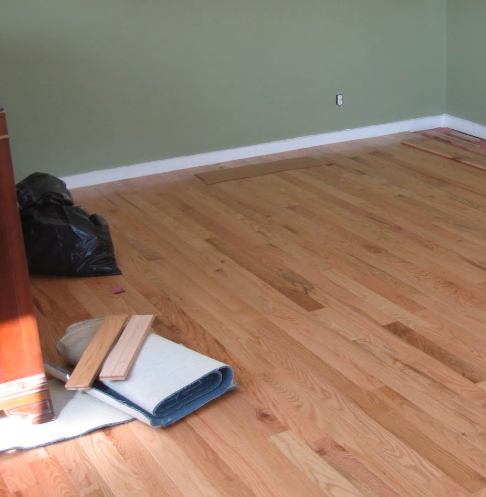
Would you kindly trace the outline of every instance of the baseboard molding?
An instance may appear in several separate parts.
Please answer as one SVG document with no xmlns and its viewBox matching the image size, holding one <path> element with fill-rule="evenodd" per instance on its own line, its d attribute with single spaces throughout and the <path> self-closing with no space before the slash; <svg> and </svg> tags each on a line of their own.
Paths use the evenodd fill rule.
<svg viewBox="0 0 486 497">
<path fill-rule="evenodd" d="M 484 139 L 486 139 L 486 126 L 482 125 L 460 118 L 448 115 L 444 116 L 445 127 L 447 127 L 464 133 Z"/>
<path fill-rule="evenodd" d="M 247 158 L 290 151 L 329 144 L 388 135 L 401 132 L 423 130 L 446 126 L 445 121 L 451 116 L 438 115 L 433 116 L 384 124 L 332 132 L 289 139 L 249 146 L 167 159 L 127 166 L 113 168 L 63 177 L 69 189 L 99 184 L 183 169 Z M 460 128 L 455 128 L 462 132 Z"/>
</svg>

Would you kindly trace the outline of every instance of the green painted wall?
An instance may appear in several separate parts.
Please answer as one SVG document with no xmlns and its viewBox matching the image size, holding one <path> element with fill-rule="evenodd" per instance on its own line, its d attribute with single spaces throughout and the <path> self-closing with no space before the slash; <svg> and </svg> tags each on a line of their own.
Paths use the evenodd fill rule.
<svg viewBox="0 0 486 497">
<path fill-rule="evenodd" d="M 146 0 L 139 2 L 124 0 L 0 0 L 0 103 L 8 112 L 17 180 L 38 169 L 60 176 L 100 169 L 375 124 L 439 114 L 445 111 L 445 0 L 205 0 Z M 345 106 L 339 110 L 334 103 L 336 92 L 344 92 Z"/>
<path fill-rule="evenodd" d="M 486 84 L 486 2 L 482 0 L 447 0 L 447 113 L 451 115 L 469 120 L 479 124 L 486 125 L 486 100 L 485 96 Z"/>
</svg>

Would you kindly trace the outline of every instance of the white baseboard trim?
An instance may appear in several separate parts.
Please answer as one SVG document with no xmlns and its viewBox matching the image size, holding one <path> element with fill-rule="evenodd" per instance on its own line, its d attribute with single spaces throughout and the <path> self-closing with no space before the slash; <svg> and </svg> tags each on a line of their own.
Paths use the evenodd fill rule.
<svg viewBox="0 0 486 497">
<path fill-rule="evenodd" d="M 127 166 L 113 168 L 74 175 L 61 178 L 66 182 L 68 189 L 94 185 L 126 179 L 156 174 L 188 168 L 277 153 L 281 153 L 311 147 L 360 139 L 370 138 L 408 131 L 417 131 L 446 126 L 445 122 L 450 116 L 439 115 L 378 125 L 369 126 L 283 140 L 236 148 L 167 159 Z M 462 132 L 460 128 L 455 128 Z"/>
<path fill-rule="evenodd" d="M 467 134 L 484 139 L 486 139 L 486 126 L 482 125 L 460 118 L 448 115 L 444 116 L 445 123 L 445 127 L 447 127 Z"/>
</svg>

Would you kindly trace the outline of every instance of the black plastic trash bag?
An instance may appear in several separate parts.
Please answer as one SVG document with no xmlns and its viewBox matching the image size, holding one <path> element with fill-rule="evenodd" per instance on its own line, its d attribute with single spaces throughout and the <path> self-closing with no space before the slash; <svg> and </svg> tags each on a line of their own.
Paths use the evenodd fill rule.
<svg viewBox="0 0 486 497">
<path fill-rule="evenodd" d="M 121 274 L 115 259 L 114 250 L 108 225 L 104 218 L 98 215 L 89 215 L 82 207 L 73 206 L 73 200 L 63 181 L 47 174 L 35 173 L 18 184 L 17 189 L 28 266 L 31 273 L 67 276 L 96 276 Z"/>
<path fill-rule="evenodd" d="M 30 209 L 36 209 L 48 204 L 67 205 L 74 205 L 73 199 L 69 191 L 66 187 L 65 182 L 58 178 L 46 173 L 33 173 L 16 185 L 17 195 L 19 206 L 21 213 L 25 213 Z"/>
</svg>

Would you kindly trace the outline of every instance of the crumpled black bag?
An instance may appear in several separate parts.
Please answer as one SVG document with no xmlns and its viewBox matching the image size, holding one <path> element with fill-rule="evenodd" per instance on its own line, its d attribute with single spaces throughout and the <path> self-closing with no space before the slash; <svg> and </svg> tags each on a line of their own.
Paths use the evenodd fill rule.
<svg viewBox="0 0 486 497">
<path fill-rule="evenodd" d="M 50 175 L 42 173 L 34 173 L 16 185 L 28 266 L 31 273 L 67 276 L 88 276 L 117 275 L 121 274 L 116 261 L 108 224 L 104 218 L 95 214 L 90 216 L 83 208 L 73 205 L 73 200 L 63 181 Z"/>
<path fill-rule="evenodd" d="M 73 199 L 64 181 L 56 177 L 46 173 L 33 173 L 16 185 L 17 195 L 19 206 L 21 213 L 25 214 L 31 209 L 37 209 L 45 205 L 53 204 L 62 205 L 74 205 Z"/>
</svg>

